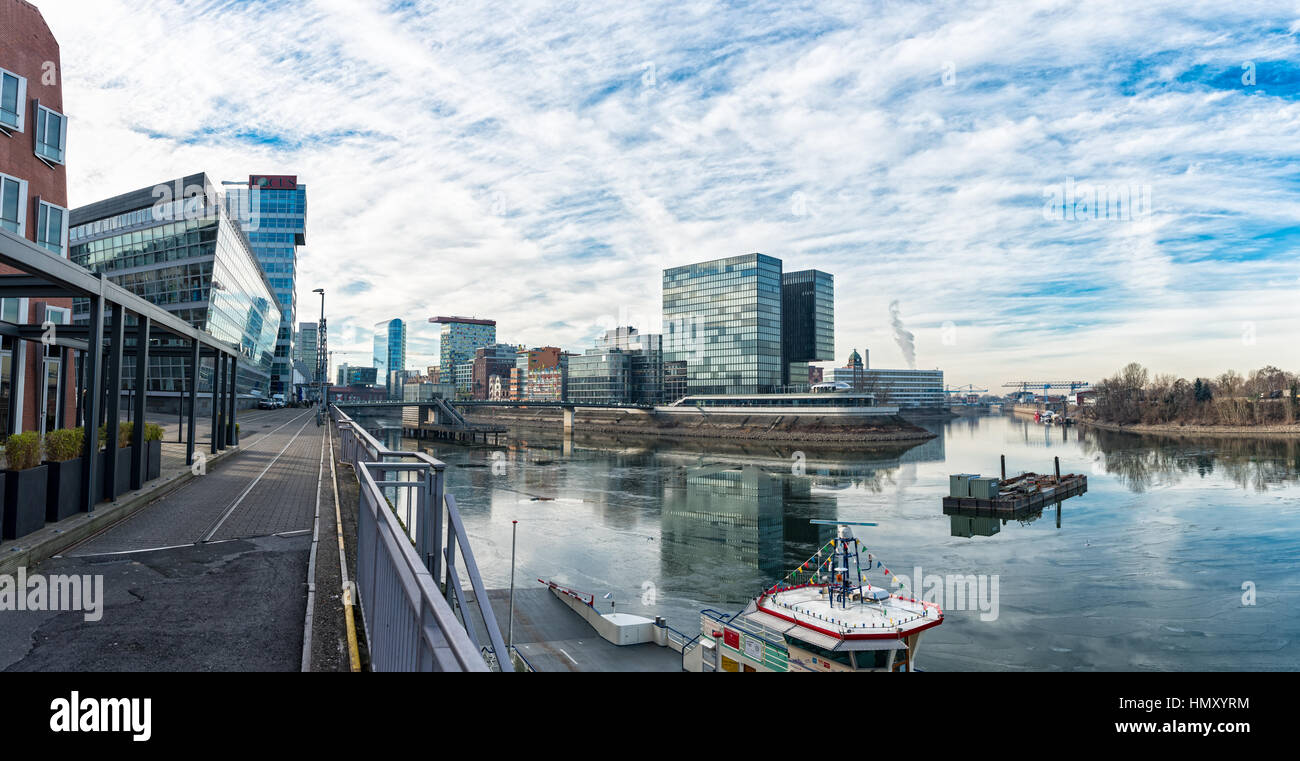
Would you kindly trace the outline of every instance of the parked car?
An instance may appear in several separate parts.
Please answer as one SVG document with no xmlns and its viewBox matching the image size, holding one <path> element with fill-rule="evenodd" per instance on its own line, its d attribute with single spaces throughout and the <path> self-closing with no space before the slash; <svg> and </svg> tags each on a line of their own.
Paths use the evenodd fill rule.
<svg viewBox="0 0 1300 761">
<path fill-rule="evenodd" d="M 274 399 L 266 398 L 259 400 L 258 409 L 268 410 L 271 409 L 277 409 L 278 405 Z"/>
</svg>

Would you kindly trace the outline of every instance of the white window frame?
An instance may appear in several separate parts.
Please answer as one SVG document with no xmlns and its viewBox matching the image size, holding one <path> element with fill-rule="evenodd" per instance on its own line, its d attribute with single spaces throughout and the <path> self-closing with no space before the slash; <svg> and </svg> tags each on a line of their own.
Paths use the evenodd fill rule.
<svg viewBox="0 0 1300 761">
<path fill-rule="evenodd" d="M 41 160 L 49 165 L 57 164 L 62 165 L 66 164 L 67 150 L 67 132 L 68 120 L 66 115 L 41 104 L 39 100 L 35 100 L 36 116 L 36 130 L 34 130 L 34 139 L 33 153 Z M 42 111 L 58 116 L 60 120 L 59 150 L 62 157 L 57 159 L 46 156 L 39 152 L 39 148 L 45 135 L 40 134 L 41 121 L 40 116 Z M 48 133 L 48 119 L 47 117 L 45 133 Z"/>
<path fill-rule="evenodd" d="M 21 133 L 25 131 L 26 96 L 27 88 L 27 81 L 25 77 L 6 69 L 0 68 L 0 73 L 15 77 L 18 81 L 17 113 L 18 123 L 16 127 L 0 123 L 0 132 L 10 135 L 14 133 Z"/>
<path fill-rule="evenodd" d="M 38 228 L 40 224 L 42 207 L 47 207 L 61 211 L 62 227 L 59 238 L 61 249 L 56 252 L 49 249 L 38 237 L 46 231 L 38 229 L 35 241 L 37 245 L 52 253 L 56 253 L 66 259 L 69 252 L 69 209 L 46 201 L 38 197 L 37 218 Z"/>
<path fill-rule="evenodd" d="M 21 237 L 26 237 L 26 225 L 28 213 L 28 185 L 27 181 L 15 176 L 0 173 L 0 180 L 5 180 L 16 181 L 19 185 L 19 211 L 18 230 L 15 234 Z M 0 194 L 3 194 L 3 183 L 0 183 Z M 3 208 L 3 199 L 0 195 L 0 208 Z"/>
</svg>

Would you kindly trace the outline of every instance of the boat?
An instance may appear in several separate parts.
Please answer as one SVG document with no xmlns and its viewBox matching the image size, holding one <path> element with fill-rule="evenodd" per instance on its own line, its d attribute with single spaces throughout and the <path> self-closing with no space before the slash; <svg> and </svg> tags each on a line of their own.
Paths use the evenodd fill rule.
<svg viewBox="0 0 1300 761">
<path fill-rule="evenodd" d="M 885 578 L 901 583 L 853 534 L 852 526 L 873 526 L 877 524 L 812 520 L 817 523 L 837 526 L 836 535 L 810 558 L 750 602 L 739 613 L 728 615 L 709 609 L 701 611 L 701 635 L 682 658 L 686 671 L 775 672 L 914 671 L 921 633 L 942 624 L 945 616 L 939 605 L 919 599 L 901 585 L 896 593 L 871 583 L 870 572 L 882 570 Z"/>
</svg>

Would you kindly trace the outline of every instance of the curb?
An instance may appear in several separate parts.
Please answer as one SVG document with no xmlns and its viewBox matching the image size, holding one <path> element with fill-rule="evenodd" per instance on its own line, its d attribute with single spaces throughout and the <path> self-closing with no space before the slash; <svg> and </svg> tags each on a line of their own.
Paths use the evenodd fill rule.
<svg viewBox="0 0 1300 761">
<path fill-rule="evenodd" d="M 20 544 L 8 549 L 0 559 L 0 575 L 13 573 L 21 565 L 30 568 L 93 536 L 179 488 L 196 477 L 188 468 L 168 478 L 160 478 L 153 485 L 111 503 L 97 503 L 94 513 L 79 513 L 55 524 L 48 524 L 43 528 L 18 540 Z M 209 466 L 227 456 L 239 451 L 239 445 L 232 445 L 214 455 L 204 452 Z"/>
</svg>

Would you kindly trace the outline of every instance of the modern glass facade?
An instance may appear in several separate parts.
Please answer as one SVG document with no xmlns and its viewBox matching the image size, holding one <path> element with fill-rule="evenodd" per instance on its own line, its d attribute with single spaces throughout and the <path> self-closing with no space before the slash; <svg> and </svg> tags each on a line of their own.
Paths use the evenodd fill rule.
<svg viewBox="0 0 1300 761">
<path fill-rule="evenodd" d="M 808 383 L 808 362 L 834 360 L 834 283 L 832 274 L 816 270 L 804 270 L 782 274 L 782 324 L 783 384 L 802 386 Z"/>
<path fill-rule="evenodd" d="M 378 382 L 386 388 L 390 399 L 400 399 L 402 375 L 405 371 L 406 345 L 406 332 L 404 322 L 398 318 L 375 324 L 373 362 Z"/>
<path fill-rule="evenodd" d="M 663 279 L 664 360 L 686 362 L 688 392 L 693 394 L 764 393 L 776 390 L 782 384 L 782 262 L 778 259 L 760 254 L 750 254 L 664 270 Z"/>
<path fill-rule="evenodd" d="M 306 245 L 305 224 L 307 209 L 306 185 L 298 184 L 296 176 L 252 175 L 246 187 L 233 187 L 226 192 L 227 207 L 240 223 L 248 238 L 254 254 L 272 289 L 280 310 L 280 327 L 277 335 L 270 392 L 290 395 L 293 389 L 292 362 L 294 357 L 293 332 L 296 316 L 296 263 L 298 248 Z M 314 358 L 308 367 L 315 368 Z"/>
<path fill-rule="evenodd" d="M 240 347 L 245 358 L 239 362 L 236 389 L 240 393 L 268 395 L 280 315 L 269 283 L 253 256 L 248 240 L 217 196 L 153 205 L 156 199 L 147 189 L 73 210 L 69 241 L 72 261 L 93 272 L 101 272 L 112 281 L 175 314 L 219 339 Z M 185 357 L 150 357 L 149 388 L 156 391 L 184 391 Z M 73 317 L 85 321 L 88 310 L 85 300 L 79 300 Z M 133 378 L 134 367 L 128 367 L 124 376 Z M 104 210 L 117 211 L 104 217 Z"/>
<path fill-rule="evenodd" d="M 608 331 L 596 341 L 596 347 L 579 356 L 573 356 L 569 362 L 566 400 L 583 403 L 620 404 L 628 403 L 657 404 L 663 402 L 663 386 L 664 366 L 661 335 L 655 334 L 641 334 L 633 327 L 622 327 Z"/>
<path fill-rule="evenodd" d="M 455 377 L 457 365 L 475 359 L 476 349 L 496 343 L 496 321 L 457 317 L 435 317 L 429 322 L 441 324 L 439 349 L 440 353 L 439 372 L 444 381 Z"/>
<path fill-rule="evenodd" d="M 294 359 L 302 363 L 309 371 L 308 381 L 314 383 L 319 382 L 315 375 L 317 364 L 318 334 L 318 323 L 310 322 L 299 323 L 299 328 L 294 339 Z"/>
</svg>

